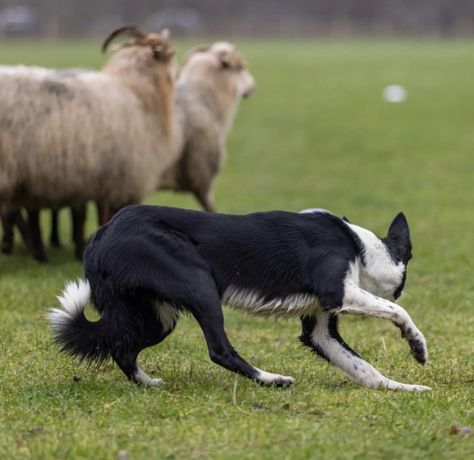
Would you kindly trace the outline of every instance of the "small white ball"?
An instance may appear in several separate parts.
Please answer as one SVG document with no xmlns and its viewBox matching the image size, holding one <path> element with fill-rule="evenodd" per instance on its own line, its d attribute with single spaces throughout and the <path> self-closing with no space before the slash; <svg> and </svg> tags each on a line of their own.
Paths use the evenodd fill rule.
<svg viewBox="0 0 474 460">
<path fill-rule="evenodd" d="M 384 88 L 383 93 L 383 97 L 385 101 L 392 103 L 399 103 L 405 101 L 407 97 L 407 91 L 403 86 L 399 85 L 389 85 Z"/>
</svg>

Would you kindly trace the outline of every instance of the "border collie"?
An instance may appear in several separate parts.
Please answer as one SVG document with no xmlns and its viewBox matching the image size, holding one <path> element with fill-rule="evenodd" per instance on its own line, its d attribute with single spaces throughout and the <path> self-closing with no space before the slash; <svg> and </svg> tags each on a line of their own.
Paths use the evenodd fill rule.
<svg viewBox="0 0 474 460">
<path fill-rule="evenodd" d="M 427 386 L 403 384 L 387 378 L 365 361 L 344 342 L 338 331 L 338 318 L 341 313 L 372 316 L 389 320 L 397 326 L 408 343 L 415 360 L 422 364 L 428 359 L 425 339 L 406 311 L 394 302 L 400 295 L 405 284 L 407 264 L 411 256 L 411 242 L 406 217 L 400 212 L 394 219 L 385 238 L 380 239 L 375 234 L 325 210 L 317 209 L 294 213 L 280 211 L 255 213 L 243 216 L 206 213 L 167 207 L 133 205 L 125 208 L 96 232 L 84 254 L 85 281 L 69 282 L 59 299 L 62 308 L 51 310 L 49 316 L 55 340 L 70 354 L 90 362 L 101 362 L 111 357 L 130 380 L 146 386 L 159 386 L 163 380 L 149 377 L 137 364 L 137 357 L 141 350 L 161 342 L 173 331 L 182 312 L 190 312 L 202 328 L 212 362 L 264 385 L 287 387 L 294 383 L 294 378 L 264 371 L 247 363 L 232 346 L 225 332 L 222 304 L 262 316 L 299 316 L 302 325 L 301 342 L 320 356 L 339 368 L 355 381 L 368 387 L 410 391 L 430 390 Z M 96 322 L 88 321 L 83 312 L 89 298 L 102 317 Z"/>
</svg>

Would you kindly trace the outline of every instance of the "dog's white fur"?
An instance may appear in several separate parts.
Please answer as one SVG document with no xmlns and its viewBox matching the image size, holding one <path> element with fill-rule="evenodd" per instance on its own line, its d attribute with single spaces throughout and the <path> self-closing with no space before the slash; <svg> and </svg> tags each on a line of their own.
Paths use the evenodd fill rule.
<svg viewBox="0 0 474 460">
<path fill-rule="evenodd" d="M 313 296 L 305 294 L 294 295 L 283 299 L 274 299 L 266 300 L 257 293 L 250 290 L 240 289 L 231 286 L 225 292 L 223 298 L 223 303 L 235 309 L 244 311 L 248 313 L 260 316 L 285 317 L 308 314 L 313 311 L 318 300 Z"/>
<path fill-rule="evenodd" d="M 71 281 L 67 283 L 61 295 L 57 297 L 62 308 L 61 309 L 55 308 L 49 311 L 48 318 L 53 327 L 53 331 L 67 323 L 73 318 L 77 317 L 78 313 L 82 313 L 89 300 L 91 292 L 89 282 L 86 280 L 79 279 L 77 282 Z"/>
</svg>

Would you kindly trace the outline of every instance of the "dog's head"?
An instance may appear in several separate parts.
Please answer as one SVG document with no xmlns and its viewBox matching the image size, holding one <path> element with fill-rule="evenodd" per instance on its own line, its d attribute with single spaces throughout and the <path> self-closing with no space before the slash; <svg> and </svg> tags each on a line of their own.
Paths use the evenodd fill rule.
<svg viewBox="0 0 474 460">
<path fill-rule="evenodd" d="M 411 258 L 411 252 L 412 248 L 408 223 L 403 213 L 399 213 L 393 220 L 389 227 L 386 237 L 380 238 L 370 231 L 349 222 L 347 218 L 343 219 L 346 223 L 359 237 L 364 248 L 363 255 L 364 262 L 362 268 L 359 281 L 362 288 L 373 294 L 387 299 L 394 300 L 401 296 L 406 280 L 408 262 Z"/>
<path fill-rule="evenodd" d="M 412 244 L 410 238 L 409 226 L 406 217 L 401 211 L 394 219 L 389 227 L 387 236 L 382 240 L 388 251 L 392 260 L 397 266 L 403 269 L 401 281 L 399 280 L 393 290 L 393 295 L 394 299 L 399 298 L 403 290 L 406 281 L 407 267 L 409 261 L 412 257 Z"/>
</svg>

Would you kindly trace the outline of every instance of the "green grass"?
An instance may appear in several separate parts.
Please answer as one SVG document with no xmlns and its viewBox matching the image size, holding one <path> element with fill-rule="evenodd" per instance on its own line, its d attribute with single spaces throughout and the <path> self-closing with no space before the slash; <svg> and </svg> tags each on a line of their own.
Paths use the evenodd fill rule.
<svg viewBox="0 0 474 460">
<path fill-rule="evenodd" d="M 0 257 L 0 459 L 34 458 L 116 459 L 120 450 L 127 450 L 130 459 L 170 458 L 267 459 L 326 458 L 330 459 L 467 458 L 474 452 L 473 435 L 450 434 L 451 425 L 474 427 L 473 389 L 474 219 L 474 103 L 474 44 L 469 42 L 297 42 L 243 43 L 242 48 L 259 85 L 254 98 L 243 102 L 228 144 L 228 160 L 217 186 L 217 201 L 220 211 L 240 213 L 273 209 L 297 210 L 314 206 L 327 208 L 383 235 L 395 213 L 403 209 L 411 224 L 414 254 L 402 303 L 427 337 L 431 360 L 424 368 L 414 362 L 395 328 L 383 321 L 348 317 L 342 320 L 342 334 L 353 347 L 385 374 L 402 382 L 432 385 L 432 393 L 408 394 L 367 390 L 348 381 L 342 374 L 298 345 L 298 320 L 260 320 L 226 310 L 226 327 L 231 340 L 242 355 L 259 367 L 297 377 L 297 384 L 289 390 L 264 389 L 210 363 L 201 332 L 190 318 L 183 319 L 170 339 L 139 356 L 145 370 L 167 381 L 162 389 L 140 389 L 127 382 L 115 365 L 107 365 L 99 372 L 79 366 L 71 359 L 58 353 L 43 317 L 68 278 L 81 276 L 81 265 L 73 261 L 71 244 L 63 250 L 50 250 L 50 265 L 37 265 L 20 244 L 12 257 Z M 0 62 L 60 66 L 98 66 L 102 60 L 96 43 L 0 45 Z M 382 88 L 391 82 L 405 85 L 409 96 L 405 104 L 393 105 L 381 101 Z M 149 202 L 190 207 L 197 207 L 190 196 L 161 193 L 150 198 Z M 68 239 L 70 219 L 62 215 L 62 237 Z M 96 216 L 91 213 L 87 226 L 92 233 Z"/>
</svg>

